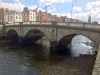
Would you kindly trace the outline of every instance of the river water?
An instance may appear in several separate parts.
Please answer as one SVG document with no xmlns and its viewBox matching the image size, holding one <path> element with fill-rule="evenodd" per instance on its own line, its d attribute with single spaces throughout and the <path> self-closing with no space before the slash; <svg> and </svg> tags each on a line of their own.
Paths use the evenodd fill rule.
<svg viewBox="0 0 100 75">
<path fill-rule="evenodd" d="M 95 59 L 95 55 L 90 56 L 90 54 L 88 57 L 88 55 L 75 58 L 70 57 L 65 54 L 63 55 L 51 54 L 48 56 L 47 50 L 48 50 L 47 48 L 41 45 L 36 44 L 31 47 L 22 46 L 14 45 L 0 45 L 0 75 L 91 75 Z"/>
</svg>

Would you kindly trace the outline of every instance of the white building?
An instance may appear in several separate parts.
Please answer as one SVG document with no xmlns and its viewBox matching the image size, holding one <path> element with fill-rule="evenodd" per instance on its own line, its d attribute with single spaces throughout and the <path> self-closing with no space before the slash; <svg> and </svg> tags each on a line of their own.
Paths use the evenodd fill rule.
<svg viewBox="0 0 100 75">
<path fill-rule="evenodd" d="M 7 12 L 6 10 L 5 17 L 5 23 L 16 24 L 14 23 L 22 22 L 22 16 L 21 12 L 12 10 L 8 10 Z"/>
<path fill-rule="evenodd" d="M 36 14 L 37 14 L 35 10 L 31 10 L 26 7 L 25 7 L 22 13 L 23 13 L 23 22 L 29 22 L 36 21 Z"/>
<path fill-rule="evenodd" d="M 29 21 L 31 22 L 32 21 L 36 21 L 36 11 L 33 10 L 29 10 Z"/>
<path fill-rule="evenodd" d="M 22 13 L 18 11 L 15 11 L 14 14 L 14 19 L 15 23 L 18 22 L 22 22 Z"/>
</svg>

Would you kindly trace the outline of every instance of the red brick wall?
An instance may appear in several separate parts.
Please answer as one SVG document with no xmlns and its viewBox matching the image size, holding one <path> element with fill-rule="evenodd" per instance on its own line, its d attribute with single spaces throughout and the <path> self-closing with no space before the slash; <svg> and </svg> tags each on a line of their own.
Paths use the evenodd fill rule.
<svg viewBox="0 0 100 75">
<path fill-rule="evenodd" d="M 22 18 L 23 22 L 29 22 L 29 14 L 24 12 L 22 14 Z"/>
<path fill-rule="evenodd" d="M 4 22 L 4 9 L 2 7 L 0 10 L 0 23 L 3 22 Z"/>
</svg>

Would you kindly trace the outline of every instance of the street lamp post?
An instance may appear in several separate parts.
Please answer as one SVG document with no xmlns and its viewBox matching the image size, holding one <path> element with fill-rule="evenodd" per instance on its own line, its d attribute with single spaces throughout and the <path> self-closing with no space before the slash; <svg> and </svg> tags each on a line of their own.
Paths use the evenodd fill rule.
<svg viewBox="0 0 100 75">
<path fill-rule="evenodd" d="M 73 12 L 74 2 L 74 0 L 72 0 L 71 12 L 71 18 L 70 22 L 73 22 L 72 16 Z"/>
</svg>

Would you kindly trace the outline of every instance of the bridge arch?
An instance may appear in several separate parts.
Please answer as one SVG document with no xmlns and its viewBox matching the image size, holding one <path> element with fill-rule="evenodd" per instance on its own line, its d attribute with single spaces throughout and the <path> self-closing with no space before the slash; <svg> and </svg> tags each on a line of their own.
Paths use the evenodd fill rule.
<svg viewBox="0 0 100 75">
<path fill-rule="evenodd" d="M 70 54 L 70 52 L 69 48 L 71 41 L 74 36 L 79 35 L 77 34 L 70 34 L 68 35 L 67 35 L 63 37 L 58 41 L 57 48 L 57 52 L 61 53 L 65 53 Z"/>
<path fill-rule="evenodd" d="M 71 43 L 73 38 L 78 35 L 81 35 L 87 38 L 92 41 L 94 44 L 93 40 L 91 40 L 92 39 L 84 35 L 80 34 L 70 34 L 68 35 L 67 35 L 61 38 L 58 43 L 57 47 L 57 51 L 61 53 L 61 52 L 64 53 L 70 54 L 71 52 L 70 53 L 71 49 Z M 96 46 L 95 45 L 95 47 L 96 47 Z"/>
<path fill-rule="evenodd" d="M 7 32 L 7 37 L 9 41 L 10 39 L 10 42 L 17 42 L 19 37 L 17 32 L 15 30 L 11 29 Z"/>
<path fill-rule="evenodd" d="M 23 42 L 29 44 L 35 43 L 37 41 L 43 37 L 46 36 L 43 32 L 37 29 L 32 29 L 28 31 L 25 35 Z"/>
</svg>

